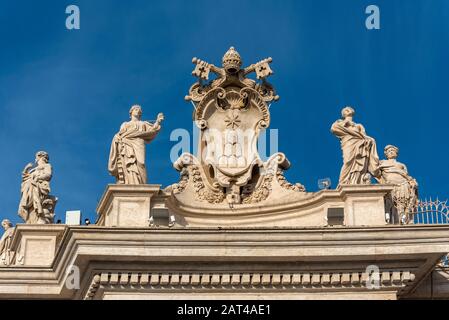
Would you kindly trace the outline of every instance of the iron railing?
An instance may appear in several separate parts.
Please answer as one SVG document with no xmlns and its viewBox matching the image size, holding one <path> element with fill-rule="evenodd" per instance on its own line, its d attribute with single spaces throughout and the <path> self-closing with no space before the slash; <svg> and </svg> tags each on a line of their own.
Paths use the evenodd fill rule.
<svg viewBox="0 0 449 320">
<path fill-rule="evenodd" d="M 413 220 L 412 220 L 414 224 L 449 224 L 449 208 L 447 204 L 448 200 L 444 201 L 441 201 L 437 198 L 434 202 L 431 198 L 428 200 L 419 200 L 414 212 L 412 212 Z"/>
<path fill-rule="evenodd" d="M 431 199 L 419 200 L 414 212 L 411 213 L 412 217 L 411 221 L 415 224 L 449 224 L 449 208 L 447 204 L 448 200 L 444 201 L 440 201 L 439 199 L 433 200 Z M 449 255 L 446 255 L 440 262 L 438 265 L 441 267 L 449 267 Z"/>
</svg>

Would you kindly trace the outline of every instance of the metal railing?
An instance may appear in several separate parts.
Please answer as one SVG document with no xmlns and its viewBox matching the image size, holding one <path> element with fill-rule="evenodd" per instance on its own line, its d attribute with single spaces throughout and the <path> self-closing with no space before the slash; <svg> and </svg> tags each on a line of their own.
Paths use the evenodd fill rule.
<svg viewBox="0 0 449 320">
<path fill-rule="evenodd" d="M 413 218 L 413 224 L 449 224 L 449 208 L 447 204 L 448 200 L 444 201 L 441 201 L 437 198 L 434 202 L 431 198 L 428 200 L 419 200 L 414 212 L 411 213 Z M 438 265 L 441 267 L 449 267 L 449 255 L 446 255 L 440 262 Z"/>
<path fill-rule="evenodd" d="M 413 217 L 413 224 L 449 224 L 449 208 L 447 204 L 448 200 L 444 201 L 441 201 L 437 198 L 434 202 L 431 198 L 428 200 L 419 200 L 414 212 L 410 213 Z"/>
</svg>

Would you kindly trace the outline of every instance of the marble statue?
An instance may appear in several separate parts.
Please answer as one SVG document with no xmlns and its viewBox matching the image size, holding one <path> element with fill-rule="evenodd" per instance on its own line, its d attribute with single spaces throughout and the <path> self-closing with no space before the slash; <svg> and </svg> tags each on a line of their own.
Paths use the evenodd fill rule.
<svg viewBox="0 0 449 320">
<path fill-rule="evenodd" d="M 353 117 L 356 111 L 351 107 L 345 107 L 342 111 L 342 119 L 335 121 L 330 130 L 336 137 L 340 139 L 343 156 L 343 165 L 340 174 L 339 185 L 352 184 L 371 184 L 371 178 L 378 175 L 379 159 L 377 152 L 376 143 L 374 139 L 366 134 L 363 125 L 353 122 Z"/>
<path fill-rule="evenodd" d="M 391 194 L 392 205 L 395 207 L 401 223 L 404 224 L 408 223 L 409 217 L 408 218 L 409 213 L 413 212 L 418 200 L 418 184 L 416 180 L 408 174 L 407 167 L 403 164 L 396 160 L 398 156 L 399 150 L 396 146 L 391 145 L 387 145 L 384 150 L 386 160 L 381 160 L 379 167 L 379 175 L 378 182 L 386 184 L 394 184 L 395 186 Z M 391 204 L 389 209 L 392 209 Z"/>
<path fill-rule="evenodd" d="M 12 237 L 15 229 L 9 219 L 4 219 L 1 224 L 4 230 L 4 232 L 1 238 L 0 239 L 0 267 L 4 266 L 8 266 L 11 264 L 14 257 L 14 252 L 11 251 Z"/>
<path fill-rule="evenodd" d="M 141 120 L 142 114 L 142 108 L 138 105 L 133 105 L 129 112 L 131 120 L 122 124 L 119 132 L 114 137 L 111 145 L 108 168 L 111 175 L 116 177 L 117 184 L 147 184 L 147 174 L 145 164 L 145 145 L 152 141 L 161 129 L 161 124 L 164 119 L 162 112 L 158 114 L 156 122 L 152 123 Z"/>
<path fill-rule="evenodd" d="M 35 164 L 30 163 L 25 167 L 22 173 L 21 198 L 19 206 L 18 215 L 28 224 L 46 224 L 53 223 L 54 219 L 54 210 L 57 202 L 57 198 L 50 195 L 50 182 L 52 178 L 52 167 L 49 162 L 49 156 L 47 152 L 43 151 L 36 152 Z"/>
</svg>

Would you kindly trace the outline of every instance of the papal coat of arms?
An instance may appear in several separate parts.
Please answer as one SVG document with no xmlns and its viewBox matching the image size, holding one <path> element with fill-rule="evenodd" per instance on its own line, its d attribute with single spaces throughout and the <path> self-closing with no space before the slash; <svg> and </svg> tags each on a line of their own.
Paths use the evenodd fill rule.
<svg viewBox="0 0 449 320">
<path fill-rule="evenodd" d="M 197 200 L 213 203 L 220 203 L 226 200 L 229 204 L 250 203 L 259 202 L 266 199 L 270 194 L 271 182 L 275 178 L 283 182 L 285 186 L 296 191 L 304 191 L 303 185 L 290 185 L 282 175 L 283 170 L 288 168 L 289 164 L 284 155 L 280 153 L 273 155 L 265 164 L 260 158 L 257 147 L 257 143 L 260 132 L 269 127 L 270 121 L 269 104 L 279 99 L 272 85 L 265 80 L 274 73 L 270 66 L 272 59 L 268 58 L 243 69 L 240 54 L 232 46 L 222 58 L 222 67 L 217 67 L 194 57 L 195 70 L 191 73 L 199 79 L 190 89 L 186 100 L 192 101 L 195 107 L 193 118 L 200 131 L 198 155 L 183 154 L 174 165 L 182 174 L 181 182 L 174 186 L 174 193 L 183 192 L 189 182 L 193 184 Z M 246 76 L 254 72 L 257 79 L 251 79 Z M 215 74 L 215 79 L 209 79 L 211 74 Z"/>
</svg>

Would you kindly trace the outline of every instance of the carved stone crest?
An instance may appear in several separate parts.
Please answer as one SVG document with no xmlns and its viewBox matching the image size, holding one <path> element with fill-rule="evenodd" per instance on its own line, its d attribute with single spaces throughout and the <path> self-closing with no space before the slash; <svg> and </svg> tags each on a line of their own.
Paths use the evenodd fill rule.
<svg viewBox="0 0 449 320">
<path fill-rule="evenodd" d="M 232 47 L 226 53 L 222 60 L 222 67 L 217 67 L 194 57 L 195 70 L 191 73 L 199 79 L 190 89 L 189 94 L 186 99 L 194 104 L 195 108 L 193 116 L 194 122 L 200 130 L 200 135 L 198 143 L 198 157 L 188 154 L 182 155 L 175 165 L 176 169 L 182 172 L 183 177 L 173 190 L 179 192 L 187 182 L 186 175 L 193 175 L 197 177 L 193 183 L 200 185 L 196 189 L 196 199 L 220 204 L 225 198 L 229 204 L 252 203 L 264 200 L 268 191 L 270 182 L 276 175 L 276 171 L 270 175 L 263 173 L 264 163 L 258 154 L 257 143 L 261 131 L 269 127 L 270 123 L 269 104 L 279 99 L 272 85 L 265 79 L 274 73 L 270 66 L 272 59 L 268 58 L 243 69 L 240 54 Z M 257 81 L 246 77 L 255 72 Z M 211 73 L 216 75 L 215 79 L 209 80 Z M 266 189 L 262 193 L 261 185 Z M 256 185 L 260 188 L 251 187 Z"/>
</svg>

